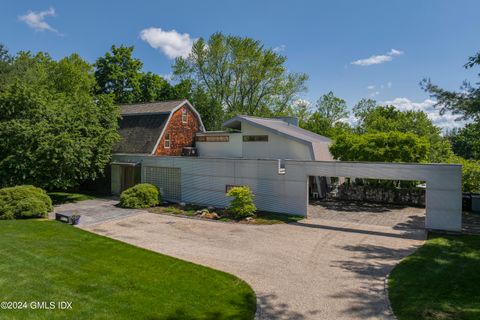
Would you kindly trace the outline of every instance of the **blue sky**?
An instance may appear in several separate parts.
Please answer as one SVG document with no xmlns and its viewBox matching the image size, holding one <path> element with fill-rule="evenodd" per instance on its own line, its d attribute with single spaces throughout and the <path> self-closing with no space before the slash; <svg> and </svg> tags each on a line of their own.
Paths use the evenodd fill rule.
<svg viewBox="0 0 480 320">
<path fill-rule="evenodd" d="M 169 75 L 173 56 L 185 54 L 191 42 L 200 37 L 207 37 L 216 31 L 258 39 L 268 47 L 275 48 L 288 57 L 287 67 L 292 71 L 305 72 L 311 77 L 308 83 L 309 91 L 302 97 L 313 102 L 322 94 L 330 90 L 347 101 L 350 106 L 363 97 L 372 97 L 381 102 L 390 102 L 404 109 L 422 109 L 429 113 L 436 123 L 445 127 L 453 127 L 453 117 L 448 116 L 440 118 L 431 106 L 432 102 L 418 84 L 422 78 L 429 77 L 442 87 L 456 89 L 464 79 L 474 79 L 477 72 L 461 68 L 468 57 L 480 50 L 478 35 L 480 28 L 480 1 L 353 1 L 186 1 L 13 1 L 3 4 L 0 13 L 0 39 L 13 53 L 20 50 L 47 51 L 56 59 L 75 52 L 91 62 L 106 52 L 112 44 L 135 45 L 135 55 L 143 61 L 145 70 Z"/>
</svg>

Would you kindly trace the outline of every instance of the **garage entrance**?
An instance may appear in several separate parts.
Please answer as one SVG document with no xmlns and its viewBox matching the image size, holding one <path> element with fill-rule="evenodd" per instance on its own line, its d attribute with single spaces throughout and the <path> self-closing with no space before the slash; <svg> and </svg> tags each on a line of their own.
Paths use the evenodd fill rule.
<svg viewBox="0 0 480 320">
<path fill-rule="evenodd" d="M 406 181 L 371 179 L 354 179 L 346 177 L 315 177 L 309 176 L 309 202 L 307 218 L 370 225 L 392 227 L 396 229 L 425 229 L 425 190 L 424 183 L 420 181 Z M 320 182 L 320 188 L 316 185 Z"/>
</svg>

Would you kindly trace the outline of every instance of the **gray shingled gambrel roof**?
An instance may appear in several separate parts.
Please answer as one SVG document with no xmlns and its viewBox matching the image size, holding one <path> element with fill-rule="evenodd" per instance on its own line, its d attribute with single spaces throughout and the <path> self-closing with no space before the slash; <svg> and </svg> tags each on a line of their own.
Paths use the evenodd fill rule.
<svg viewBox="0 0 480 320">
<path fill-rule="evenodd" d="M 122 116 L 135 115 L 143 114 L 164 113 L 169 113 L 180 105 L 187 102 L 186 98 L 181 100 L 173 100 L 157 102 L 147 103 L 134 104 L 122 105 L 120 107 Z"/>
<path fill-rule="evenodd" d="M 205 131 L 200 115 L 187 99 L 175 100 L 147 103 L 120 105 L 120 110 L 122 118 L 119 127 L 119 132 L 121 139 L 113 148 L 113 153 L 132 153 L 153 154 L 164 132 L 166 126 L 173 112 L 185 104 L 189 106 L 194 114 L 198 117 L 200 124 L 200 131 Z"/>
<path fill-rule="evenodd" d="M 169 116 L 168 112 L 163 114 L 141 114 L 134 116 L 126 116 L 121 119 L 119 127 L 120 141 L 114 145 L 113 150 L 114 153 L 137 153 L 150 154 L 155 146 L 164 127 Z"/>
<path fill-rule="evenodd" d="M 255 126 L 263 128 L 272 132 L 303 143 L 309 145 L 314 156 L 315 160 L 333 160 L 328 150 L 328 146 L 331 142 L 331 139 L 317 134 L 286 122 L 280 119 L 274 118 L 264 118 L 242 115 L 238 115 L 231 119 L 230 119 L 223 123 L 224 127 L 235 129 L 239 129 L 241 126 L 241 122 L 244 121 Z M 324 154 L 328 152 L 328 155 Z"/>
</svg>

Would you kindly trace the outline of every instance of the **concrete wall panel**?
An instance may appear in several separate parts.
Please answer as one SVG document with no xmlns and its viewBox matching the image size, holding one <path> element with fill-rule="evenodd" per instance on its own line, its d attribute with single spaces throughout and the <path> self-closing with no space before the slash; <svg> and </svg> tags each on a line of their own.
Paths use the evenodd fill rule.
<svg viewBox="0 0 480 320">
<path fill-rule="evenodd" d="M 426 181 L 427 185 L 426 205 L 427 209 L 426 228 L 456 231 L 461 230 L 461 166 L 441 164 L 405 164 L 326 161 L 311 161 L 285 160 L 285 174 L 278 174 L 278 162 L 274 160 L 263 160 L 220 158 L 160 157 L 145 155 L 114 155 L 114 161 L 123 162 L 141 162 L 143 166 L 169 166 L 181 169 L 182 201 L 201 204 L 219 206 L 228 206 L 229 200 L 225 195 L 225 185 L 249 185 L 255 194 L 255 204 L 261 210 L 300 215 L 306 215 L 308 208 L 308 199 L 307 180 L 308 176 L 350 177 L 403 180 L 415 180 Z M 112 192 L 119 190 L 119 172 L 112 167 Z M 143 173 L 143 182 L 145 177 Z"/>
</svg>

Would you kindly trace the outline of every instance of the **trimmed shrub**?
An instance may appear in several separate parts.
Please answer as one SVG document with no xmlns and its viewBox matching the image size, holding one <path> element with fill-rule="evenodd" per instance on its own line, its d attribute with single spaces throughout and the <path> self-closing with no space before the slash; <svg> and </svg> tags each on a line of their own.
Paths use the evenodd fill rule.
<svg viewBox="0 0 480 320">
<path fill-rule="evenodd" d="M 21 186 L 11 187 L 0 189 L 0 219 L 32 218 L 41 217 L 46 217 L 53 208 L 51 199 L 43 189 L 28 185 L 23 185 Z"/>
<path fill-rule="evenodd" d="M 123 191 L 120 196 L 120 206 L 124 208 L 144 208 L 153 207 L 159 204 L 161 200 L 161 195 L 159 189 L 155 185 L 149 184 L 143 183 L 145 184 L 138 184 L 134 186 Z"/>
<path fill-rule="evenodd" d="M 254 214 L 257 209 L 253 202 L 254 195 L 252 194 L 251 189 L 247 186 L 242 186 L 240 187 L 234 187 L 229 190 L 226 195 L 234 198 L 230 202 L 229 210 L 236 216 L 234 217 L 238 219 L 242 218 L 254 215 Z"/>
</svg>

